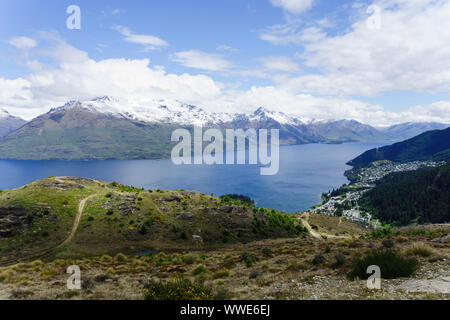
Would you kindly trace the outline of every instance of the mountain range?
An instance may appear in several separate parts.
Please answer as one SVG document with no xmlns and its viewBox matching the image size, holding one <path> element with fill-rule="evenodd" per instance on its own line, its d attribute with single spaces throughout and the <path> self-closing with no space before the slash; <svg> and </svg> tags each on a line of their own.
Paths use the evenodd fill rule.
<svg viewBox="0 0 450 320">
<path fill-rule="evenodd" d="M 55 159 L 61 160 L 120 159 L 156 159 L 169 157 L 173 144 L 170 140 L 172 131 L 177 128 L 184 128 L 191 130 L 194 125 L 209 128 L 218 128 L 222 130 L 230 128 L 280 129 L 280 144 L 336 143 L 363 141 L 397 141 L 414 136 L 430 129 L 441 129 L 449 126 L 437 123 L 407 123 L 381 129 L 352 120 L 319 120 L 302 118 L 284 113 L 261 108 L 250 114 L 238 113 L 209 113 L 199 107 L 172 100 L 153 100 L 147 101 L 110 97 L 106 96 L 87 101 L 71 101 L 35 118 L 29 122 L 11 116 L 3 118 L 7 120 L 3 125 L 0 117 L 0 128 L 10 128 L 0 132 L 0 158 L 5 159 L 42 160 Z"/>
</svg>

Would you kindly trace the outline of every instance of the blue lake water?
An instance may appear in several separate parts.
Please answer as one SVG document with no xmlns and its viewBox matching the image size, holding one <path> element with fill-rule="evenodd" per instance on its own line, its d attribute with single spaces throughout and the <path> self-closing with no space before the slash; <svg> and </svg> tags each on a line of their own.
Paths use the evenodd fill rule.
<svg viewBox="0 0 450 320">
<path fill-rule="evenodd" d="M 293 146 L 284 146 L 280 148 L 280 166 L 278 175 L 266 176 L 260 175 L 260 168 L 255 165 L 185 165 L 177 166 L 172 163 L 170 159 L 160 160 L 94 161 L 34 161 L 0 160 L 0 190 L 13 189 L 24 185 L 30 182 L 50 176 L 76 176 L 96 179 L 109 182 L 116 181 L 120 183 L 148 189 L 177 189 L 194 190 L 217 196 L 230 193 L 244 194 L 255 200 L 258 206 L 283 210 L 287 212 L 296 212 L 307 209 L 320 202 L 320 194 L 348 182 L 343 175 L 345 170 L 351 168 L 344 164 L 366 150 L 384 145 L 384 143 L 347 143 L 339 145 L 316 144 Z"/>
</svg>

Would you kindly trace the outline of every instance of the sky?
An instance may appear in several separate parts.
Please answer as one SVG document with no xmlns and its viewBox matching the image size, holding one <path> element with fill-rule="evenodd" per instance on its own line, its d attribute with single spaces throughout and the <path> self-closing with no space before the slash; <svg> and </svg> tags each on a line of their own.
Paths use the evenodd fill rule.
<svg viewBox="0 0 450 320">
<path fill-rule="evenodd" d="M 327 0 L 132 0 L 70 0 L 0 0 L 0 108 L 28 120 L 70 100 L 88 100 L 105 95 L 149 100 L 172 99 L 198 106 L 210 112 L 252 112 L 260 107 L 312 119 L 353 119 L 376 126 L 382 126 L 411 121 L 430 121 L 450 123 L 450 0 L 367 0 L 363 1 Z M 69 10 L 74 4 L 80 12 Z"/>
</svg>

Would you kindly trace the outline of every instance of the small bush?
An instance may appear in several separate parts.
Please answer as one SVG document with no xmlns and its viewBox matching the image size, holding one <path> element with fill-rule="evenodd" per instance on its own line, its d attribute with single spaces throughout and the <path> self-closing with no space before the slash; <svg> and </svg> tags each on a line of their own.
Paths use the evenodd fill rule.
<svg viewBox="0 0 450 320">
<path fill-rule="evenodd" d="M 216 272 L 215 272 L 213 276 L 213 279 L 218 279 L 225 278 L 229 276 L 229 272 L 226 270 L 221 270 Z"/>
<path fill-rule="evenodd" d="M 195 262 L 195 259 L 191 256 L 189 256 L 185 258 L 183 256 L 183 260 L 186 264 L 191 265 Z"/>
<path fill-rule="evenodd" d="M 249 268 L 253 266 L 254 262 L 254 260 L 252 256 L 247 256 L 244 260 L 246 267 Z"/>
<path fill-rule="evenodd" d="M 177 278 L 177 279 L 165 282 L 161 282 L 161 281 L 148 284 L 146 289 L 145 300 L 186 300 L 190 301 L 195 300 L 212 300 L 213 296 L 211 290 L 207 288 L 198 282 L 191 282 L 190 280 L 181 278 Z"/>
<path fill-rule="evenodd" d="M 255 270 L 251 271 L 251 272 L 249 276 L 249 279 L 255 279 L 260 276 L 260 271 L 258 270 Z"/>
<path fill-rule="evenodd" d="M 120 253 L 118 254 L 114 257 L 115 262 L 116 261 L 119 262 L 123 262 L 127 260 L 127 258 L 124 254 Z"/>
<path fill-rule="evenodd" d="M 313 258 L 312 263 L 314 265 L 319 265 L 325 262 L 326 260 L 322 254 L 319 254 L 317 255 Z"/>
<path fill-rule="evenodd" d="M 141 225 L 138 232 L 142 235 L 146 235 L 147 234 L 147 230 L 145 225 Z"/>
<path fill-rule="evenodd" d="M 104 282 L 112 277 L 108 276 L 110 275 L 104 274 L 100 274 L 102 275 L 98 275 L 93 279 L 97 282 Z"/>
<path fill-rule="evenodd" d="M 194 275 L 198 275 L 206 273 L 207 271 L 203 265 L 201 265 L 195 269 L 194 270 L 192 273 Z"/>
<path fill-rule="evenodd" d="M 338 268 L 342 266 L 346 263 L 346 256 L 341 253 L 337 253 L 335 256 L 335 261 L 332 265 L 333 270 L 334 269 Z"/>
<path fill-rule="evenodd" d="M 394 241 L 390 238 L 383 240 L 382 243 L 383 247 L 387 249 L 390 249 L 394 247 Z"/>
<path fill-rule="evenodd" d="M 351 280 L 358 278 L 366 280 L 371 275 L 367 273 L 367 268 L 372 265 L 380 266 L 381 274 L 382 279 L 393 279 L 401 277 L 409 277 L 418 269 L 418 262 L 414 259 L 409 259 L 401 257 L 396 253 L 390 250 L 384 250 L 371 253 L 363 257 L 357 258 L 353 260 L 351 270 L 348 276 Z"/>
</svg>

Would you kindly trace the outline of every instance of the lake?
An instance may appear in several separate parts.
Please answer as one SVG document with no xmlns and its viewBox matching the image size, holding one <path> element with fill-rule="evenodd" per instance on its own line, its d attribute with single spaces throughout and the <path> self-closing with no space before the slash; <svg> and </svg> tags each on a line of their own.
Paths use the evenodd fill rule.
<svg viewBox="0 0 450 320">
<path fill-rule="evenodd" d="M 350 167 L 344 164 L 366 150 L 385 145 L 384 143 L 347 143 L 338 145 L 315 144 L 292 146 L 281 146 L 280 151 L 280 165 L 279 174 L 272 176 L 260 176 L 260 168 L 256 165 L 189 165 L 175 166 L 170 159 L 161 160 L 91 161 L 34 161 L 0 160 L 0 190 L 13 189 L 24 185 L 30 182 L 50 176 L 76 176 L 96 179 L 109 182 L 116 181 L 120 183 L 148 189 L 177 189 L 194 190 L 218 196 L 230 193 L 234 193 L 246 195 L 254 199 L 258 206 L 283 210 L 292 213 L 305 210 L 321 201 L 320 196 L 323 192 L 336 188 L 349 181 L 342 175 Z"/>
</svg>

